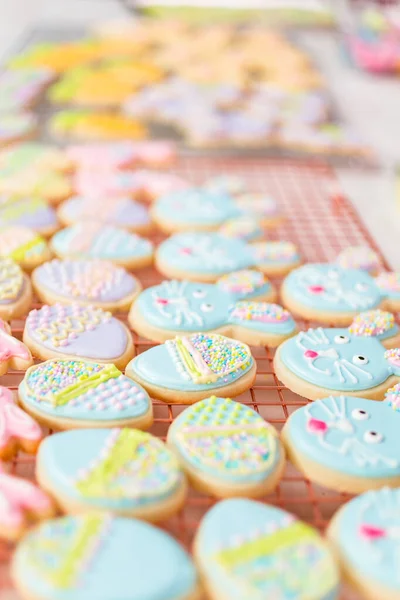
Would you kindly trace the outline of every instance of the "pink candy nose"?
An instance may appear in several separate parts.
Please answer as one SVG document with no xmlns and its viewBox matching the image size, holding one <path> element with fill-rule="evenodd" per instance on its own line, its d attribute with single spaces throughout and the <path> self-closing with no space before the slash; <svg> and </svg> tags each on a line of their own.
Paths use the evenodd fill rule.
<svg viewBox="0 0 400 600">
<path fill-rule="evenodd" d="M 327 431 L 328 429 L 328 425 L 324 421 L 313 418 L 312 418 L 308 421 L 307 425 L 309 430 L 310 431 L 314 433 L 322 433 Z"/>
<path fill-rule="evenodd" d="M 304 357 L 312 359 L 314 359 L 318 357 L 318 352 L 311 350 L 306 350 L 304 353 Z"/>
<path fill-rule="evenodd" d="M 325 289 L 323 286 L 313 285 L 314 286 L 309 286 L 308 290 L 312 293 L 318 294 L 321 293 L 325 291 Z"/>
<path fill-rule="evenodd" d="M 166 305 L 170 302 L 167 299 L 163 298 L 157 298 L 156 302 L 159 304 L 164 305 Z"/>
<path fill-rule="evenodd" d="M 192 249 L 188 247 L 182 247 L 181 249 L 181 253 L 186 254 L 190 254 L 192 253 Z"/>
<path fill-rule="evenodd" d="M 360 526 L 360 532 L 362 536 L 368 539 L 377 539 L 381 538 L 386 537 L 386 531 L 380 527 L 376 527 L 371 525 L 364 524 Z"/>
</svg>

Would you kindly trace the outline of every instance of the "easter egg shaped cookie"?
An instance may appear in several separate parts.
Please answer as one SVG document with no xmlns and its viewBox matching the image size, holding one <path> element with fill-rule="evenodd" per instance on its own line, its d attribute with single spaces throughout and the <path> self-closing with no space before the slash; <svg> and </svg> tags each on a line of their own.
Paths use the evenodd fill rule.
<svg viewBox="0 0 400 600">
<path fill-rule="evenodd" d="M 67 431 L 48 437 L 41 446 L 38 456 L 36 474 L 41 487 L 49 492 L 66 513 L 74 513 L 96 510 L 104 510 L 122 515 L 141 518 L 152 521 L 164 520 L 180 509 L 185 499 L 186 493 L 185 479 L 175 456 L 160 439 L 142 431 L 126 428 L 92 429 Z"/>
<path fill-rule="evenodd" d="M 24 274 L 19 265 L 9 258 L 0 258 L 0 318 L 7 320 L 19 317 L 26 313 L 30 307 L 32 299 L 32 290 L 30 280 L 28 276 Z"/>
<path fill-rule="evenodd" d="M 255 377 L 256 369 L 255 362 L 247 345 L 217 334 L 205 334 L 199 333 L 188 336 L 177 337 L 140 354 L 127 365 L 126 374 L 139 383 L 154 397 L 170 403 L 178 403 L 189 404 L 208 397 L 217 392 L 224 395 L 236 396 L 251 387 Z"/>
<path fill-rule="evenodd" d="M 138 520 L 93 513 L 66 517 L 48 521 L 28 534 L 18 547 L 13 559 L 12 574 L 14 582 L 23 598 L 40 598 L 44 600 L 109 600 L 113 599 L 126 600 L 200 600 L 199 585 L 195 569 L 188 555 L 170 535 L 152 525 Z M 157 565 L 157 576 L 155 576 L 155 565 Z"/>
<path fill-rule="evenodd" d="M 315 529 L 299 520 L 293 515 L 279 508 L 244 499 L 229 499 L 219 503 L 208 512 L 201 523 L 195 541 L 195 558 L 210 598 L 214 600 L 225 598 L 232 600 L 263 600 L 270 598 L 305 600 L 336 600 L 338 596 L 339 577 L 337 569 L 326 543 Z"/>
<path fill-rule="evenodd" d="M 0 198 L 0 227 L 15 226 L 20 226 L 27 227 L 45 237 L 53 235 L 59 227 L 56 213 L 54 209 L 45 199 L 37 197 L 33 198 L 20 198 L 12 196 L 5 196 L 4 200 Z"/>
<path fill-rule="evenodd" d="M 0 257 L 9 258 L 20 265 L 23 269 L 29 271 L 51 258 L 51 253 L 45 240 L 38 234 L 29 228 L 21 226 L 8 226 L 0 229 Z"/>
<path fill-rule="evenodd" d="M 149 396 L 141 386 L 122 374 L 114 365 L 76 360 L 52 359 L 29 368 L 18 389 L 19 402 L 26 411 L 39 421 L 55 429 L 121 427 L 128 426 L 146 429 L 153 423 L 152 406 Z"/>
<path fill-rule="evenodd" d="M 115 265 L 109 261 L 95 260 L 68 260 L 53 259 L 34 270 L 32 274 L 32 282 L 36 293 L 43 302 L 49 304 L 59 303 L 68 304 L 72 302 L 85 306 L 90 305 L 114 312 L 127 311 L 135 298 L 142 289 L 139 280 L 123 268 Z"/>
<path fill-rule="evenodd" d="M 167 441 L 177 454 L 193 486 L 202 491 L 220 497 L 238 496 L 255 497 L 267 494 L 278 484 L 285 465 L 284 453 L 276 430 L 252 409 L 229 399 L 212 396 L 188 408 L 176 418 L 169 429 Z"/>
</svg>

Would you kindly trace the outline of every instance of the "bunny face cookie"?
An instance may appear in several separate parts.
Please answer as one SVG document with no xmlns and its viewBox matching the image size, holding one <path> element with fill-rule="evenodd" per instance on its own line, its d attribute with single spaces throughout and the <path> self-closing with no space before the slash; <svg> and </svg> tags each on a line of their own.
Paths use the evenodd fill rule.
<svg viewBox="0 0 400 600">
<path fill-rule="evenodd" d="M 400 450 L 398 442 L 398 433 L 400 425 L 400 413 L 388 401 L 378 402 L 356 397 L 342 395 L 337 397 L 331 396 L 308 404 L 292 413 L 284 427 L 282 434 L 290 459 L 307 478 L 322 485 L 342 492 L 357 493 L 387 485 L 395 487 L 400 485 Z"/>
<path fill-rule="evenodd" d="M 24 274 L 19 265 L 9 258 L 0 258 L 0 318 L 7 320 L 19 317 L 26 313 L 30 307 L 32 299 L 32 292 L 30 280 L 28 276 Z"/>
<path fill-rule="evenodd" d="M 400 349 L 386 350 L 385 346 L 391 348 L 397 340 L 398 328 L 394 323 L 393 315 L 374 310 L 375 320 L 367 317 L 367 327 L 363 318 L 357 318 L 349 328 L 319 328 L 301 332 L 291 339 L 283 343 L 278 349 L 274 358 L 274 364 L 277 376 L 292 391 L 312 400 L 331 395 L 350 395 L 382 400 L 386 390 L 400 378 Z M 371 321 L 375 324 L 378 320 L 379 327 L 369 325 Z M 386 320 L 382 315 L 391 315 Z"/>
<path fill-rule="evenodd" d="M 178 337 L 154 347 L 139 355 L 128 364 L 125 374 L 138 382 L 154 397 L 170 403 L 190 404 L 216 393 L 228 396 L 236 396 L 251 387 L 255 377 L 256 365 L 249 348 L 244 344 L 217 334 L 206 334 L 199 333 L 188 336 Z"/>
<path fill-rule="evenodd" d="M 369 491 L 349 501 L 335 514 L 328 528 L 329 539 L 338 557 L 343 574 L 347 580 L 365 600 L 393 600 L 399 596 L 400 588 L 397 559 L 399 544 L 400 512 L 400 490 L 385 488 Z"/>
<path fill-rule="evenodd" d="M 143 388 L 121 373 L 114 365 L 76 360 L 53 359 L 31 367 L 27 372 L 18 389 L 19 400 L 22 407 L 39 421 L 57 430 L 61 429 L 115 427 L 129 426 L 144 429 L 149 428 L 153 421 L 151 400 Z"/>
<path fill-rule="evenodd" d="M 276 304 L 250 301 L 251 297 L 275 297 L 274 290 L 261 273 L 254 271 L 241 271 L 224 277 L 215 284 L 173 281 L 167 281 L 147 289 L 141 293 L 132 307 L 129 316 L 129 321 L 133 329 L 144 337 L 161 342 L 180 334 L 214 331 L 243 341 L 252 345 L 277 345 L 296 332 L 296 326 L 289 313 Z M 241 280 L 249 284 L 249 293 L 235 291 L 235 283 Z M 250 300 L 240 301 L 242 297 Z"/>
<path fill-rule="evenodd" d="M 121 267 L 116 266 L 111 262 L 99 260 L 63 260 L 55 259 L 45 263 L 32 272 L 32 282 L 36 293 L 43 302 L 49 304 L 59 303 L 68 304 L 72 302 L 82 305 L 92 305 L 112 312 L 128 310 L 134 299 L 141 290 L 141 284 L 134 276 Z"/>
<path fill-rule="evenodd" d="M 359 311 L 374 309 L 383 306 L 387 306 L 391 309 L 396 310 L 396 300 L 389 288 L 385 292 L 383 288 L 385 281 L 381 284 L 364 271 L 355 269 L 348 269 L 332 264 L 306 264 L 291 272 L 284 280 L 281 291 L 283 304 L 294 313 L 308 319 L 314 319 L 326 324 L 348 325 Z"/>
<path fill-rule="evenodd" d="M 288 242 L 262 242 L 249 244 L 237 239 L 230 239 L 214 232 L 194 233 L 181 233 L 173 235 L 161 244 L 156 250 L 156 265 L 159 271 L 168 277 L 196 281 L 213 282 L 223 275 L 232 271 L 256 267 L 268 275 L 285 274 L 300 264 L 301 259 L 295 246 Z"/>
<path fill-rule="evenodd" d="M 119 228 L 95 222 L 81 222 L 55 233 L 51 241 L 52 250 L 60 258 L 99 259 L 112 261 L 116 264 L 130 268 L 138 268 L 147 266 L 151 264 L 153 255 L 153 247 L 152 242 Z"/>
<path fill-rule="evenodd" d="M 134 348 L 131 335 L 127 327 L 108 312 L 92 306 L 83 306 L 73 303 L 68 305 L 58 304 L 51 306 L 45 305 L 30 312 L 26 320 L 23 336 L 23 340 L 37 358 L 44 360 L 57 357 L 68 358 L 87 359 L 105 363 L 112 363 L 118 368 L 124 368 L 134 355 Z"/>
</svg>

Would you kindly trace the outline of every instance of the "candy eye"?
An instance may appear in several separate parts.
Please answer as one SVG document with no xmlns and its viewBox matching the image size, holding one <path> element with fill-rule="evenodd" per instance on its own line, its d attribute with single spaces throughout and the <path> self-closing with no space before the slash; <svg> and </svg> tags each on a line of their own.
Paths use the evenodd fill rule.
<svg viewBox="0 0 400 600">
<path fill-rule="evenodd" d="M 354 357 L 353 355 L 352 362 L 355 364 L 366 364 L 370 361 L 369 360 L 367 357 L 360 355 L 355 355 Z"/>
<path fill-rule="evenodd" d="M 334 270 L 329 270 L 327 274 L 330 279 L 335 279 L 336 281 L 339 277 L 339 275 L 338 271 Z"/>
<path fill-rule="evenodd" d="M 200 289 L 197 289 L 193 291 L 193 297 L 198 298 L 204 298 L 206 296 L 206 292 L 204 290 Z"/>
<path fill-rule="evenodd" d="M 370 415 L 369 414 L 368 412 L 362 409 L 354 409 L 351 414 L 353 419 L 362 421 L 363 420 L 368 420 Z"/>
<path fill-rule="evenodd" d="M 355 285 L 355 289 L 362 292 L 367 290 L 368 289 L 368 285 L 365 283 L 358 283 Z"/>
<path fill-rule="evenodd" d="M 366 431 L 363 437 L 365 442 L 370 443 L 380 443 L 384 440 L 383 435 L 378 432 L 374 431 Z"/>
<path fill-rule="evenodd" d="M 344 335 L 336 335 L 334 338 L 334 342 L 338 344 L 347 344 L 349 341 L 349 337 L 348 337 Z"/>
<path fill-rule="evenodd" d="M 209 312 L 213 310 L 214 308 L 214 306 L 212 304 L 208 303 L 202 303 L 200 307 L 201 311 L 205 312 Z"/>
</svg>

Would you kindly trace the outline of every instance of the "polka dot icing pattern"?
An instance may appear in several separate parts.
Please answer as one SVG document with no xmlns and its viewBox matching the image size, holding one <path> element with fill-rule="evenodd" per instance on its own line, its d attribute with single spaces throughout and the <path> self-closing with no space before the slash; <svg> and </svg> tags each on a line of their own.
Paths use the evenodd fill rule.
<svg viewBox="0 0 400 600">
<path fill-rule="evenodd" d="M 400 449 L 397 441 L 400 424 L 400 414 L 392 413 L 391 405 L 387 402 L 377 402 L 366 399 L 346 396 L 333 397 L 331 396 L 314 402 L 298 409 L 291 416 L 285 429 L 285 434 L 296 451 L 322 466 L 351 476 L 371 478 L 385 478 L 398 477 L 400 473 Z"/>
<path fill-rule="evenodd" d="M 23 403 L 34 408 L 38 412 L 68 419 L 86 419 L 92 423 L 99 421 L 120 420 L 142 415 L 148 411 L 150 406 L 150 400 L 144 389 L 125 376 L 112 364 L 107 365 L 77 360 L 70 360 L 52 359 L 31 368 L 19 386 L 19 394 Z"/>
<path fill-rule="evenodd" d="M 353 335 L 370 336 L 377 336 L 386 337 L 395 335 L 398 331 L 398 327 L 395 322 L 393 314 L 385 311 L 377 310 L 367 311 L 356 316 L 349 328 L 349 332 Z"/>
<path fill-rule="evenodd" d="M 341 328 L 317 328 L 301 332 L 280 346 L 279 356 L 286 368 L 303 380 L 321 388 L 343 391 L 356 391 L 367 390 L 383 383 L 392 375 L 400 376 L 400 366 L 399 349 L 386 351 L 379 339 L 379 335 L 374 337 L 368 333 L 355 335 L 350 333 L 349 329 Z"/>
<path fill-rule="evenodd" d="M 165 532 L 139 520 L 112 517 L 95 513 L 76 516 L 64 517 L 46 522 L 26 536 L 18 548 L 13 560 L 13 567 L 16 579 L 24 582 L 24 586 L 33 596 L 56 600 L 86 600 L 93 598 L 104 600 L 111 598 L 129 598 L 133 600 L 165 600 L 189 597 L 197 585 L 196 572 L 187 553 Z M 154 577 L 154 564 L 157 564 L 157 577 Z M 52 561 L 48 560 L 50 546 Z M 136 584 L 132 592 L 132 580 Z"/>
<path fill-rule="evenodd" d="M 135 279 L 126 271 L 110 262 L 98 260 L 63 260 L 55 259 L 42 265 L 35 270 L 35 278 L 37 285 L 45 287 L 56 294 L 70 299 L 109 302 L 117 301 L 134 292 L 136 287 Z"/>
<path fill-rule="evenodd" d="M 337 257 L 335 262 L 342 268 L 357 269 L 364 270 L 373 274 L 381 268 L 381 260 L 375 251 L 365 246 L 352 246 L 342 251 Z"/>
<path fill-rule="evenodd" d="M 70 223 L 82 220 L 92 220 L 95 214 L 96 220 L 113 225 L 131 229 L 150 225 L 150 220 L 147 208 L 141 204 L 129 198 L 105 198 L 73 197 L 64 202 L 60 210 L 60 215 Z"/>
<path fill-rule="evenodd" d="M 203 472 L 237 483 L 242 483 L 262 480 L 273 470 L 281 455 L 275 430 L 253 410 L 231 400 L 213 396 L 198 403 L 181 413 L 170 428 L 168 440 L 189 464 Z"/>
<path fill-rule="evenodd" d="M 22 198 L 6 197 L 5 201 L 0 203 L 0 227 L 12 225 L 19 225 L 30 228 L 36 231 L 40 231 L 48 229 L 55 229 L 59 226 L 56 214 L 54 210 L 45 200 L 38 198 Z"/>
<path fill-rule="evenodd" d="M 87 223 L 78 223 L 59 232 L 52 238 L 52 244 L 56 253 L 62 255 L 78 256 L 80 258 L 93 258 L 115 260 L 127 260 L 146 257 L 152 254 L 153 248 L 152 243 L 138 236 L 114 227 L 89 222 Z"/>
<path fill-rule="evenodd" d="M 1 229 L 0 232 L 0 256 L 7 257 L 19 262 L 42 255 L 46 250 L 47 246 L 45 240 L 30 229 L 22 226 L 9 226 Z"/>
<path fill-rule="evenodd" d="M 244 499 L 230 499 L 217 504 L 207 513 L 200 526 L 196 541 L 196 557 L 208 584 L 216 596 L 226 597 L 235 600 L 260 600 L 274 596 L 280 600 L 305 599 L 337 600 L 339 579 L 335 564 L 324 541 L 312 527 L 298 520 L 292 515 L 278 508 Z"/>
<path fill-rule="evenodd" d="M 24 287 L 24 280 L 23 273 L 20 267 L 9 258 L 0 258 L 0 304 L 8 304 L 13 302 L 18 299 L 22 292 Z"/>
<path fill-rule="evenodd" d="M 109 360 L 116 359 L 125 353 L 128 343 L 128 332 L 124 326 L 108 312 L 89 306 L 84 307 L 78 304 L 65 305 L 56 304 L 52 306 L 46 305 L 39 309 L 32 310 L 28 316 L 24 332 L 24 339 L 29 339 L 55 352 L 99 360 Z"/>
<path fill-rule="evenodd" d="M 89 507 L 100 507 L 111 510 L 128 510 L 137 506 L 154 503 L 166 497 L 177 489 L 183 479 L 176 457 L 161 440 L 141 431 L 127 428 L 117 429 L 91 429 L 67 431 L 47 438 L 41 446 L 38 458 L 39 471 L 45 473 L 46 479 L 51 481 L 52 490 L 62 499 L 83 502 Z"/>
</svg>

